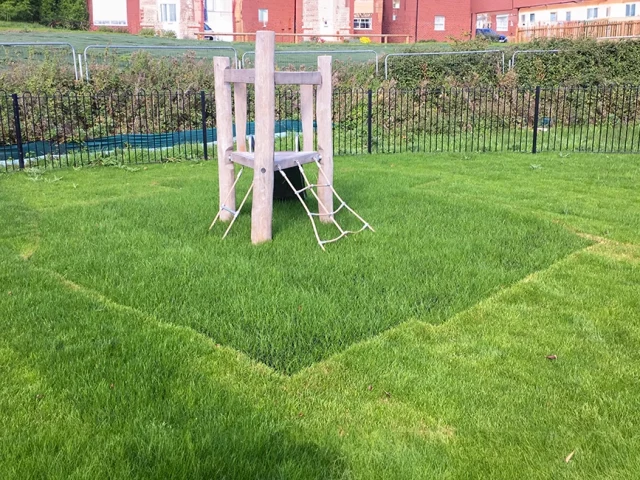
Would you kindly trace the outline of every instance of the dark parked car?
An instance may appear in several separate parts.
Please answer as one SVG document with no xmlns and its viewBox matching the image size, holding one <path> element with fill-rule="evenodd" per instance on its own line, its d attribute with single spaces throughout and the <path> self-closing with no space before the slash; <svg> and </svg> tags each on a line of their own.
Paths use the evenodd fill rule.
<svg viewBox="0 0 640 480">
<path fill-rule="evenodd" d="M 507 36 L 499 34 L 495 31 L 489 28 L 480 28 L 476 30 L 476 37 L 482 37 L 486 38 L 491 41 L 503 43 L 507 42 Z"/>
</svg>

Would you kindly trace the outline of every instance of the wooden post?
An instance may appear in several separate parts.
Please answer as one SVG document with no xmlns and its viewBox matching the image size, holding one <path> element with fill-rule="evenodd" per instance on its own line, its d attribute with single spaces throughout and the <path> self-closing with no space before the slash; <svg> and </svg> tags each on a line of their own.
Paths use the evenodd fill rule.
<svg viewBox="0 0 640 480">
<path fill-rule="evenodd" d="M 300 85 L 300 113 L 303 137 L 303 142 L 302 151 L 314 151 L 313 113 L 313 85 Z"/>
<path fill-rule="evenodd" d="M 229 68 L 230 62 L 229 57 L 214 57 L 214 72 L 216 107 L 217 149 L 218 153 L 219 197 L 220 209 L 224 206 L 234 211 L 236 207 L 235 191 L 233 187 L 234 181 L 234 164 L 230 161 L 229 156 L 233 147 L 231 92 L 231 84 L 224 82 L 224 70 Z M 221 210 L 220 215 L 220 221 L 229 221 L 233 218 L 233 214 L 225 210 Z"/>
<path fill-rule="evenodd" d="M 237 151 L 242 152 L 246 152 L 246 131 L 247 109 L 247 87 L 245 83 L 234 83 L 235 114 L 236 136 Z"/>
<path fill-rule="evenodd" d="M 332 57 L 328 56 L 318 56 L 318 69 L 321 74 L 322 82 L 317 91 L 316 101 L 317 133 L 318 151 L 321 156 L 320 162 L 324 175 L 319 175 L 318 184 L 332 184 L 333 180 L 333 143 L 332 120 Z M 331 187 L 318 186 L 318 196 L 322 205 L 319 209 L 320 219 L 323 223 L 331 222 L 333 207 L 333 195 Z"/>
<path fill-rule="evenodd" d="M 272 216 L 273 212 L 275 125 L 275 33 L 268 31 L 258 31 L 256 36 L 255 69 L 255 95 L 256 141 L 254 159 L 253 199 L 251 221 L 251 243 L 258 244 L 272 239 Z"/>
</svg>

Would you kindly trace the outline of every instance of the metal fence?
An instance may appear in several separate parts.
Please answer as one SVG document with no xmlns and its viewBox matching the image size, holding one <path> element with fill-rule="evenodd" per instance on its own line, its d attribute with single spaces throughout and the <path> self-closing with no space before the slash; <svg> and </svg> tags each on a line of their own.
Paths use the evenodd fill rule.
<svg viewBox="0 0 640 480">
<path fill-rule="evenodd" d="M 505 88 L 501 87 L 355 90 L 335 90 L 333 104 L 334 148 L 335 154 L 357 154 L 411 152 L 526 152 L 561 151 L 640 153 L 640 85 L 619 85 L 615 86 L 580 88 Z M 161 162 L 182 159 L 207 159 L 215 156 L 216 127 L 213 95 L 208 92 L 155 91 L 147 92 L 90 95 L 76 94 L 15 94 L 0 92 L 0 170 L 12 170 L 27 167 L 75 166 L 96 163 L 138 163 Z M 276 97 L 276 149 L 294 150 L 299 129 L 299 90 L 287 87 L 278 89 Z M 249 109 L 247 131 L 250 136 L 255 130 L 255 113 Z M 252 104 L 253 90 L 249 89 L 249 105 Z"/>
<path fill-rule="evenodd" d="M 230 46 L 226 47 L 210 46 L 177 46 L 173 45 L 169 46 L 155 45 L 88 45 L 83 52 L 85 67 L 85 76 L 87 81 L 90 81 L 90 62 L 89 51 L 98 51 L 104 58 L 105 54 L 120 50 L 127 50 L 137 52 L 153 50 L 165 53 L 179 51 L 187 52 L 194 51 L 205 51 L 209 53 L 215 51 L 216 55 L 228 56 L 232 61 L 234 68 L 238 68 L 238 57 L 237 50 Z"/>
<path fill-rule="evenodd" d="M 294 67 L 295 69 L 306 68 L 315 68 L 317 65 L 317 57 L 321 55 L 331 55 L 334 60 L 352 63 L 364 64 L 371 63 L 375 64 L 375 74 L 378 75 L 379 71 L 379 55 L 375 50 L 365 49 L 338 49 L 320 50 L 308 49 L 303 51 L 283 50 L 279 50 L 275 51 L 275 58 L 276 66 L 282 68 Z M 247 51 L 242 55 L 241 62 L 243 68 L 253 68 L 255 65 L 255 51 Z"/>
<path fill-rule="evenodd" d="M 70 43 L 62 42 L 0 42 L 0 47 L 16 49 L 22 49 L 31 52 L 35 49 L 42 49 L 49 50 L 52 48 L 57 49 L 68 50 L 71 56 L 76 81 L 80 79 L 82 75 L 82 71 L 77 62 L 77 56 L 75 48 Z"/>
</svg>

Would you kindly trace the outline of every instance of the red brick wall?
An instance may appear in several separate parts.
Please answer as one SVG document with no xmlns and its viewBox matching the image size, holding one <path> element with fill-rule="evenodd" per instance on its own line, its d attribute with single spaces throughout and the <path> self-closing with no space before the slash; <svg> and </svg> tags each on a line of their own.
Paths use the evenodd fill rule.
<svg viewBox="0 0 640 480">
<path fill-rule="evenodd" d="M 515 37 L 517 31 L 518 25 L 518 10 L 513 10 L 485 11 L 479 11 L 472 14 L 472 18 L 474 29 L 475 29 L 476 21 L 477 14 L 488 14 L 489 18 L 490 27 L 498 33 L 505 35 L 508 37 Z M 509 24 L 508 31 L 497 31 L 497 21 L 496 17 L 499 15 L 509 15 Z M 475 30 L 474 31 L 474 36 L 475 34 Z"/>
<path fill-rule="evenodd" d="M 513 9 L 513 0 L 471 0 L 471 13 L 484 13 L 502 11 L 509 11 Z"/>
<path fill-rule="evenodd" d="M 355 29 L 351 28 L 351 33 L 366 36 L 369 34 L 373 35 L 376 34 L 378 35 L 383 33 L 383 16 L 384 0 L 374 0 L 374 10 L 371 21 L 372 27 L 371 29 Z M 349 0 L 349 6 L 351 14 L 351 26 L 353 26 L 354 8 L 354 0 Z M 375 42 L 380 41 L 380 37 L 375 37 L 371 40 Z"/>
<path fill-rule="evenodd" d="M 419 9 L 418 26 L 418 40 L 434 39 L 438 41 L 445 41 L 448 37 L 465 38 L 472 32 L 470 0 L 450 0 L 446 2 L 421 4 Z M 434 31 L 434 21 L 436 15 L 440 15 L 445 16 L 445 31 Z"/>
<path fill-rule="evenodd" d="M 127 0 L 127 30 L 129 33 L 136 34 L 140 32 L 140 0 Z M 87 6 L 89 14 L 89 21 L 90 29 L 96 29 L 97 27 L 93 26 L 93 4 L 92 0 L 87 0 Z"/>
<path fill-rule="evenodd" d="M 141 29 L 140 22 L 140 0 L 127 0 L 127 15 L 128 29 L 130 33 L 135 34 L 139 33 Z"/>
<path fill-rule="evenodd" d="M 393 9 L 394 0 L 384 0 L 382 27 L 382 32 L 386 34 L 394 34 L 411 35 L 412 41 L 416 30 L 416 0 L 400 0 L 400 9 Z M 397 17 L 393 21 L 393 15 Z M 389 40 L 400 42 L 398 39 L 394 40 Z"/>
<path fill-rule="evenodd" d="M 471 17 L 470 0 L 451 0 L 437 3 L 420 1 L 416 13 L 416 0 L 400 0 L 400 9 L 393 9 L 394 0 L 384 0 L 384 11 L 382 28 L 383 33 L 411 35 L 413 41 L 417 34 L 417 40 L 430 40 L 445 41 L 449 37 L 461 38 L 471 32 Z M 436 31 L 434 27 L 435 15 L 441 15 L 445 17 L 445 31 Z M 392 20 L 395 13 L 396 21 Z"/>
<path fill-rule="evenodd" d="M 239 32 L 254 32 L 265 29 L 279 33 L 294 33 L 294 25 L 296 13 L 296 4 L 295 0 L 236 0 L 234 7 L 237 16 L 237 9 L 241 7 L 242 23 L 241 29 L 235 29 Z M 268 9 L 268 21 L 265 28 L 258 20 L 258 9 Z"/>
</svg>

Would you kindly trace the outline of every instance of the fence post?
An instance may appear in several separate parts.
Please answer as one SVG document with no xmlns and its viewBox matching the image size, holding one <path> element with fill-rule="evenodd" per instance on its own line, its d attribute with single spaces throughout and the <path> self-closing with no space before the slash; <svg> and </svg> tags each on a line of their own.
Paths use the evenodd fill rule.
<svg viewBox="0 0 640 480">
<path fill-rule="evenodd" d="M 368 153 L 371 154 L 372 152 L 372 89 L 369 89 L 367 93 L 368 95 L 368 100 L 367 123 L 367 143 Z"/>
<path fill-rule="evenodd" d="M 24 152 L 22 140 L 21 126 L 20 113 L 20 109 L 19 105 L 18 94 L 14 93 L 12 95 L 13 105 L 14 123 L 15 127 L 16 139 L 18 150 L 19 163 L 19 167 L 21 170 L 25 168 L 24 161 Z"/>
<path fill-rule="evenodd" d="M 533 141 L 532 152 L 533 154 L 537 153 L 537 143 L 538 129 L 539 117 L 540 95 L 540 90 L 541 90 L 540 86 L 536 86 L 535 92 L 534 115 L 534 120 Z"/>
<path fill-rule="evenodd" d="M 203 141 L 203 145 L 204 159 L 208 161 L 208 150 L 207 127 L 207 123 L 206 100 L 206 96 L 205 91 L 201 91 L 200 93 L 201 113 L 202 125 Z"/>
</svg>

